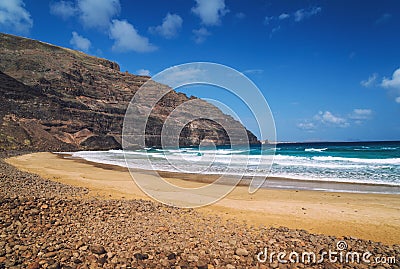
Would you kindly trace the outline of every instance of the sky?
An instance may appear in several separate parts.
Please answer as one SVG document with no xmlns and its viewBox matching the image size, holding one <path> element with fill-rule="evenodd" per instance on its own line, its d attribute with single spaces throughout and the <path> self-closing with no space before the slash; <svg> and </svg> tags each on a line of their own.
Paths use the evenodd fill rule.
<svg viewBox="0 0 400 269">
<path fill-rule="evenodd" d="M 400 0 L 367 1 L 355 0 L 308 1 L 272 0 L 153 0 L 141 1 L 119 0 L 0 0 L 0 31 L 27 37 L 65 47 L 76 49 L 95 56 L 106 58 L 119 63 L 121 70 L 136 74 L 152 76 L 172 66 L 196 61 L 219 63 L 235 69 L 250 78 L 261 91 L 268 103 L 275 120 L 278 141 L 341 141 L 400 140 Z M 237 115 L 244 125 L 258 135 L 257 124 L 249 111 L 225 91 L 214 87 L 187 87 L 180 90 L 187 94 L 224 101 Z"/>
</svg>

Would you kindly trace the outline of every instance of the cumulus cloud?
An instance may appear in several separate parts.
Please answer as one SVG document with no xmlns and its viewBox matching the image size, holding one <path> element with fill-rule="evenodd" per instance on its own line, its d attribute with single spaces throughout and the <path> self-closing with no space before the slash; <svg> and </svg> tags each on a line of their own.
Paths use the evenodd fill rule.
<svg viewBox="0 0 400 269">
<path fill-rule="evenodd" d="M 286 13 L 281 13 L 283 14 L 279 15 L 278 19 L 279 17 L 279 20 L 282 20 L 290 18 L 290 15 Z"/>
<path fill-rule="evenodd" d="M 391 78 L 384 77 L 382 80 L 381 84 L 381 88 L 382 87 L 388 90 L 389 94 L 392 96 L 394 96 L 395 100 L 396 103 L 400 103 L 400 68 L 396 69 L 398 70 L 395 70 Z"/>
<path fill-rule="evenodd" d="M 202 24 L 210 26 L 213 25 L 219 25 L 222 17 L 229 12 L 225 5 L 225 0 L 195 0 L 196 2 L 196 6 L 192 8 L 192 12 L 198 16 L 199 16 L 202 22 Z"/>
<path fill-rule="evenodd" d="M 102 30 L 102 32 L 108 33 L 110 39 L 115 40 L 111 50 L 122 52 L 132 51 L 141 52 L 147 52 L 156 50 L 158 48 L 150 43 L 146 37 L 141 36 L 133 26 L 133 25 L 125 20 L 119 20 L 115 19 L 119 14 L 121 10 L 120 0 L 80 0 L 70 1 L 62 0 L 57 2 L 53 2 L 50 6 L 50 12 L 65 19 L 74 16 L 78 16 L 84 28 L 96 28 Z M 91 45 L 89 40 L 73 32 L 73 36 L 70 42 L 75 48 L 85 51 L 89 49 Z M 173 29 L 167 27 L 170 26 L 169 21 L 167 23 L 160 26 L 163 34 L 169 35 L 173 33 Z"/>
<path fill-rule="evenodd" d="M 33 25 L 33 21 L 29 12 L 25 8 L 25 3 L 21 0 L 2 0 L 0 3 L 0 28 L 3 28 L 7 31 L 16 32 L 16 33 L 27 34 Z"/>
<path fill-rule="evenodd" d="M 136 71 L 137 74 L 141 76 L 150 76 L 150 74 L 151 74 L 149 70 L 144 69 L 140 69 Z"/>
<path fill-rule="evenodd" d="M 183 21 L 181 17 L 180 16 L 176 14 L 172 14 L 168 13 L 164 19 L 161 25 L 154 27 L 150 27 L 149 30 L 151 33 L 155 33 L 160 35 L 168 39 L 169 39 L 173 38 L 177 36 L 180 29 L 181 29 Z"/>
<path fill-rule="evenodd" d="M 78 0 L 77 3 L 80 13 L 80 18 L 84 26 L 90 28 L 98 28 L 96 27 L 104 28 L 108 27 L 112 18 L 119 14 L 121 8 L 119 0 Z"/>
<path fill-rule="evenodd" d="M 294 19 L 296 22 L 300 22 L 315 15 L 316 15 L 322 11 L 322 8 L 320 7 L 310 7 L 312 8 L 300 9 L 295 12 L 294 13 Z"/>
<path fill-rule="evenodd" d="M 168 85 L 174 88 L 178 86 L 193 82 L 203 81 L 207 80 L 207 71 L 198 67 L 190 67 L 174 66 L 167 71 L 169 72 L 163 72 L 156 76 L 157 82 Z"/>
<path fill-rule="evenodd" d="M 76 31 L 72 32 L 72 37 L 70 41 L 70 43 L 73 47 L 75 49 L 80 50 L 86 52 L 88 51 L 91 45 L 91 44 L 90 40 L 80 35 L 76 32 L 74 32 Z"/>
<path fill-rule="evenodd" d="M 110 27 L 109 32 L 109 37 L 115 41 L 112 47 L 113 51 L 126 52 L 130 51 L 143 52 L 149 52 L 153 51 L 158 48 L 149 42 L 148 38 L 141 36 L 134 27 L 134 26 L 125 20 L 113 20 Z"/>
<path fill-rule="evenodd" d="M 384 77 L 381 84 L 383 88 L 389 88 L 400 89 L 400 68 L 396 69 L 398 70 L 395 70 L 392 76 L 392 78 L 388 78 Z"/>
<path fill-rule="evenodd" d="M 373 74 L 366 80 L 362 80 L 360 83 L 362 86 L 367 88 L 373 86 L 375 83 L 378 77 L 378 75 L 379 74 L 375 73 Z"/>
<path fill-rule="evenodd" d="M 192 31 L 194 35 L 194 39 L 197 44 L 203 43 L 206 40 L 207 36 L 211 35 L 211 34 L 206 28 L 202 27 L 200 29 L 196 29 Z"/>
<path fill-rule="evenodd" d="M 322 127 L 346 128 L 351 126 L 354 123 L 359 125 L 368 120 L 372 119 L 373 114 L 373 110 L 365 108 L 355 108 L 349 113 L 345 116 L 340 116 L 329 111 L 320 111 L 311 119 L 302 120 L 300 123 L 296 124 L 297 128 L 307 131 L 312 131 Z"/>
<path fill-rule="evenodd" d="M 117 16 L 120 12 L 121 8 L 119 0 L 75 0 L 75 2 L 67 1 L 61 0 L 63 1 L 53 2 L 50 6 L 50 12 L 55 15 L 62 17 L 64 19 L 77 15 L 80 19 L 84 27 L 89 28 L 97 28 L 106 29 L 110 24 L 111 20 Z"/>
<path fill-rule="evenodd" d="M 316 128 L 315 124 L 312 122 L 301 122 L 303 123 L 299 123 L 298 122 L 297 127 L 300 129 L 308 131 L 314 131 Z"/>
<path fill-rule="evenodd" d="M 366 120 L 371 118 L 373 111 L 370 109 L 354 109 L 352 113 L 349 116 L 350 119 L 357 120 Z"/>
<path fill-rule="evenodd" d="M 74 16 L 77 14 L 78 10 L 75 6 L 73 2 L 67 1 L 61 1 L 57 2 L 54 2 L 50 4 L 50 13 L 54 15 L 58 16 L 64 19 L 66 19 Z"/>
<path fill-rule="evenodd" d="M 336 116 L 329 111 L 324 111 L 326 112 L 319 111 L 314 117 L 315 120 L 320 122 L 323 124 L 331 125 L 340 127 L 344 128 L 349 126 L 349 125 L 348 121 L 344 118 L 337 116 Z"/>
</svg>

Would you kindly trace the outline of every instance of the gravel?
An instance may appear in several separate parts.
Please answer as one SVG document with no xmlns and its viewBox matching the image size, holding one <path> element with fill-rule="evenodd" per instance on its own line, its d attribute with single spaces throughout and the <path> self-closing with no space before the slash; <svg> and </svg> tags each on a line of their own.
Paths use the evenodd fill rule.
<svg viewBox="0 0 400 269">
<path fill-rule="evenodd" d="M 189 209 L 180 209 L 145 200 L 101 200 L 88 196 L 88 189 L 74 187 L 43 179 L 38 176 L 20 171 L 0 159 L 0 268 L 169 268 L 400 268 L 400 245 L 387 246 L 383 244 L 349 237 L 341 238 L 330 236 L 311 234 L 303 230 L 294 230 L 283 227 L 277 228 L 248 226 L 234 220 L 226 221 L 214 215 L 208 215 Z M 329 250 L 336 251 L 338 240 L 344 240 L 347 244 L 347 251 L 370 252 L 373 257 L 395 257 L 397 264 L 329 263 L 327 259 L 322 263 L 278 263 L 276 255 L 272 261 L 259 262 L 256 255 L 267 248 L 269 253 L 283 251 L 288 254 L 293 251 L 300 253 L 307 251 L 318 253 Z"/>
</svg>

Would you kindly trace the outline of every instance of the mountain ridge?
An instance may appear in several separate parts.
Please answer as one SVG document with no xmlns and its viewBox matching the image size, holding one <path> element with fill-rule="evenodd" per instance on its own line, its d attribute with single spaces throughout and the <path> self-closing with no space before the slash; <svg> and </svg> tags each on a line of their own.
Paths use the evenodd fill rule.
<svg viewBox="0 0 400 269">
<path fill-rule="evenodd" d="M 103 150 L 121 148 L 121 134 L 123 121 L 128 104 L 135 93 L 151 77 L 135 75 L 120 71 L 119 65 L 115 62 L 89 55 L 80 52 L 39 41 L 0 33 L 0 90 L 1 94 L 0 101 L 4 104 L 0 110 L 0 150 L 16 149 L 39 150 Z M 146 146 L 161 146 L 160 136 L 163 123 L 169 114 L 177 107 L 190 99 L 185 94 L 176 92 L 165 85 L 156 83 L 153 89 L 171 89 L 157 104 L 150 115 L 146 131 Z M 196 120 L 186 125 L 181 132 L 180 146 L 196 146 L 203 140 L 219 145 L 229 144 L 227 133 L 215 122 L 207 120 Z M 220 110 L 211 104 L 199 99 L 200 105 L 192 109 L 212 111 L 221 122 L 226 122 L 234 128 L 242 128 L 241 124 L 228 115 L 223 114 Z M 251 132 L 247 131 L 250 144 L 260 143 Z"/>
</svg>

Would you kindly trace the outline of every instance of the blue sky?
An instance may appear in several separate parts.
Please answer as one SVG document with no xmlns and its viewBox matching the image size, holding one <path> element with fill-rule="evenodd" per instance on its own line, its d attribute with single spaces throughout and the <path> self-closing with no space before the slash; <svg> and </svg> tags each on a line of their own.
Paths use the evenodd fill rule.
<svg viewBox="0 0 400 269">
<path fill-rule="evenodd" d="M 350 0 L 314 1 L 254 0 L 250 1 L 228 0 L 155 0 L 139 1 L 117 0 L 40 0 L 1 0 L 0 5 L 0 31 L 29 37 L 62 46 L 77 49 L 93 55 L 119 62 L 122 71 L 126 70 L 132 73 L 154 75 L 168 67 L 194 61 L 216 62 L 236 69 L 252 79 L 262 92 L 269 103 L 276 122 L 278 141 L 309 141 L 400 140 L 400 2 L 396 0 L 388 1 L 356 1 Z M 200 90 L 195 87 L 184 89 L 185 93 L 210 98 L 221 99 L 234 108 L 244 124 L 257 133 L 255 123 L 246 109 L 236 105 L 239 101 L 213 88 Z"/>
</svg>

